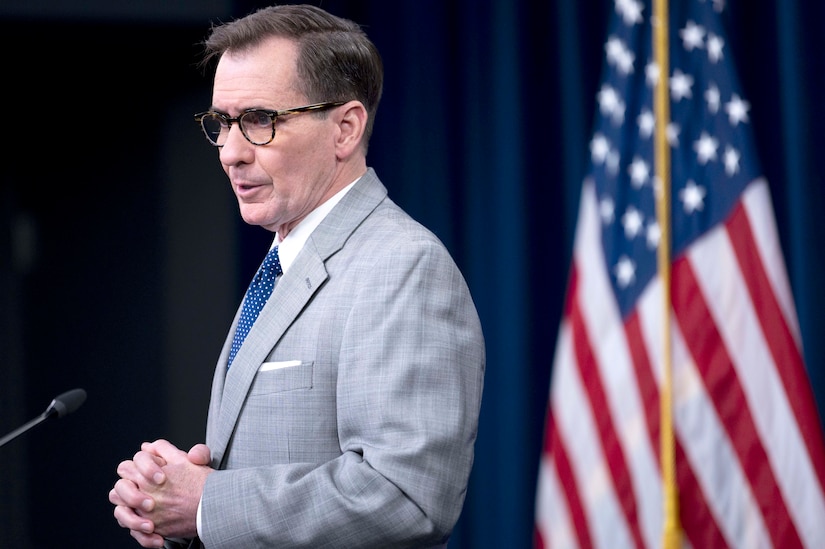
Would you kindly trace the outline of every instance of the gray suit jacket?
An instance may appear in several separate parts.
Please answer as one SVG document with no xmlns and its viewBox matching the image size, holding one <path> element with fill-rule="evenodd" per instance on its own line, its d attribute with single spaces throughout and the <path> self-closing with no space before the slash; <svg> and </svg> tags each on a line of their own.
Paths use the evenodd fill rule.
<svg viewBox="0 0 825 549">
<path fill-rule="evenodd" d="M 208 477 L 202 500 L 202 540 L 207 549 L 272 547 L 431 547 L 445 544 L 462 508 L 473 459 L 485 364 L 484 344 L 480 323 L 465 281 L 443 244 L 390 200 L 383 186 L 371 168 L 317 227 L 288 271 L 282 276 L 228 371 L 226 364 L 237 315 L 224 346 L 214 375 L 206 438 L 217 471 Z"/>
</svg>

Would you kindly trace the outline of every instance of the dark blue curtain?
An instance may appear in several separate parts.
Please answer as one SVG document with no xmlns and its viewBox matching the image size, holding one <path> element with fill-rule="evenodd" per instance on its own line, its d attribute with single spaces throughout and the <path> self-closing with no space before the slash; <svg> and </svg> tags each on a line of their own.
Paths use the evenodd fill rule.
<svg viewBox="0 0 825 549">
<path fill-rule="evenodd" d="M 395 199 L 443 238 L 456 257 L 470 284 L 482 318 L 488 345 L 488 365 L 476 459 L 466 505 L 452 545 L 459 548 L 528 547 L 532 542 L 535 485 L 557 328 L 561 315 L 580 187 L 588 156 L 588 145 L 602 60 L 606 24 L 612 0 L 532 2 L 496 0 L 375 2 L 324 2 L 325 8 L 363 23 L 384 56 L 387 80 L 370 159 Z M 821 414 L 825 409 L 825 327 L 819 313 L 825 306 L 825 290 L 820 282 L 825 246 L 825 224 L 822 213 L 825 184 L 821 162 L 825 147 L 825 49 L 825 5 L 818 0 L 751 0 L 727 2 L 728 50 L 735 58 L 749 102 L 761 161 L 772 189 L 776 215 L 802 332 L 805 356 Z"/>
</svg>

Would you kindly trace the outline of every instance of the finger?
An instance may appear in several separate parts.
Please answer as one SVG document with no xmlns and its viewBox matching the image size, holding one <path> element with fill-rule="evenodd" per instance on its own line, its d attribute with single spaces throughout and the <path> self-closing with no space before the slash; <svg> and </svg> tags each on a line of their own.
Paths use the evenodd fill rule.
<svg viewBox="0 0 825 549">
<path fill-rule="evenodd" d="M 109 493 L 109 502 L 115 505 L 124 505 L 127 503 L 119 496 L 114 488 L 112 488 Z"/>
<path fill-rule="evenodd" d="M 141 532 L 147 535 L 154 533 L 154 523 L 150 520 L 144 517 L 137 515 L 133 509 L 129 507 L 121 505 L 117 505 L 114 510 L 113 514 L 119 525 L 132 531 Z"/>
<path fill-rule="evenodd" d="M 131 530 L 130 534 L 142 547 L 151 548 L 162 548 L 164 545 L 164 541 L 163 537 L 157 534 L 147 534 L 140 531 Z"/>
<path fill-rule="evenodd" d="M 154 499 L 147 494 L 140 490 L 136 484 L 130 480 L 124 479 L 120 479 L 115 484 L 113 488 L 117 502 L 116 505 L 124 505 L 131 508 L 140 509 L 144 511 L 149 512 L 153 510 L 155 506 Z"/>
<path fill-rule="evenodd" d="M 166 460 L 155 454 L 148 451 L 142 450 L 136 453 L 132 462 L 135 469 L 142 478 L 152 482 L 155 485 L 161 485 L 165 480 L 165 475 L 161 468 L 167 464 Z"/>
<path fill-rule="evenodd" d="M 193 463 L 199 465 L 209 465 L 211 461 L 211 453 L 208 447 L 204 444 L 197 444 L 191 448 L 188 453 L 189 460 Z"/>
<path fill-rule="evenodd" d="M 153 453 L 159 456 L 164 457 L 168 455 L 175 455 L 181 451 L 178 448 L 165 439 L 159 439 L 153 442 L 144 442 L 141 446 L 142 450 Z"/>
<path fill-rule="evenodd" d="M 120 477 L 133 479 L 139 476 L 137 469 L 133 460 L 125 460 L 118 464 L 117 473 Z"/>
</svg>

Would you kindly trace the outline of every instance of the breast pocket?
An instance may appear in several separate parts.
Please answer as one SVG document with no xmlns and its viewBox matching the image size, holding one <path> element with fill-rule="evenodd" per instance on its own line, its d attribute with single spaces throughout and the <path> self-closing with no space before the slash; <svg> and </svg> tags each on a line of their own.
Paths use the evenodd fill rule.
<svg viewBox="0 0 825 549">
<path fill-rule="evenodd" d="M 256 374 L 250 393 L 258 396 L 302 389 L 311 389 L 313 384 L 313 378 L 314 362 L 286 361 L 284 362 L 272 362 L 264 363 Z"/>
</svg>

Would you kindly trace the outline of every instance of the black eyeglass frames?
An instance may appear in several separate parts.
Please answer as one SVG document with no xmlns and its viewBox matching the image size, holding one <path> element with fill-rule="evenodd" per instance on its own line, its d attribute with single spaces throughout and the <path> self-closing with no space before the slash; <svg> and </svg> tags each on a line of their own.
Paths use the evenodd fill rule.
<svg viewBox="0 0 825 549">
<path fill-rule="evenodd" d="M 262 109 L 249 109 L 243 112 L 237 117 L 230 117 L 226 114 L 214 111 L 208 111 L 196 114 L 194 118 L 200 124 L 203 131 L 208 140 L 212 145 L 220 147 L 225 144 L 232 124 L 238 123 L 242 133 L 249 142 L 255 145 L 266 145 L 274 139 L 276 131 L 275 122 L 278 117 L 306 112 L 321 111 L 343 105 L 343 101 L 325 102 L 277 111 Z"/>
</svg>

